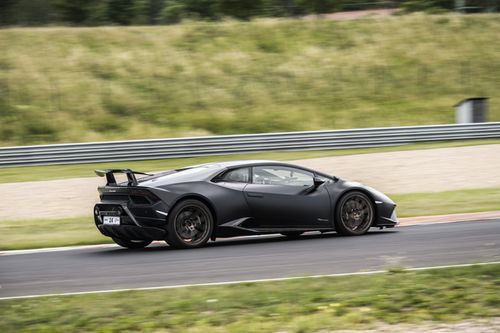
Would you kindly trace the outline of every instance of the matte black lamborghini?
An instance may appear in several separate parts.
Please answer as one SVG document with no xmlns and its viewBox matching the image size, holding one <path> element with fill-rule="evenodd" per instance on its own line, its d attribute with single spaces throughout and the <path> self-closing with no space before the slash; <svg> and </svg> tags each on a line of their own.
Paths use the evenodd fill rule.
<svg viewBox="0 0 500 333">
<path fill-rule="evenodd" d="M 147 174 L 126 169 L 96 170 L 97 175 L 106 177 L 107 185 L 98 188 L 101 201 L 94 206 L 95 224 L 102 234 L 110 237 L 119 245 L 129 248 L 139 248 L 147 246 L 154 240 L 164 240 L 173 247 L 188 248 L 203 246 L 209 239 L 247 235 L 279 233 L 289 237 L 297 237 L 306 231 L 335 232 L 344 235 L 362 235 L 372 227 L 394 227 L 397 223 L 394 202 L 379 191 L 358 183 L 347 181 L 299 166 L 274 161 L 233 161 L 206 164 L 152 174 Z M 127 181 L 116 182 L 115 173 L 126 173 Z"/>
</svg>

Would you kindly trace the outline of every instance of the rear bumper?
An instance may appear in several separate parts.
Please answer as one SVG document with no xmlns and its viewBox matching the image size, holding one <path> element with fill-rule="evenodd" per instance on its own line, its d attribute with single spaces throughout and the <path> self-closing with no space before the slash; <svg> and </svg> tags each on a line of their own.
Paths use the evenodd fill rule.
<svg viewBox="0 0 500 333">
<path fill-rule="evenodd" d="M 166 231 L 162 229 L 154 227 L 143 227 L 128 225 L 104 225 L 102 224 L 97 226 L 99 230 L 102 234 L 106 236 L 111 237 L 122 239 L 133 240 L 160 240 L 165 239 Z"/>
<path fill-rule="evenodd" d="M 101 233 L 105 236 L 129 240 L 164 240 L 166 236 L 167 213 L 163 211 L 162 203 L 151 205 L 132 206 L 127 202 L 121 202 L 103 201 L 96 204 L 94 208 L 94 219 L 96 226 Z M 104 216 L 120 217 L 119 225 L 104 224 Z"/>
</svg>

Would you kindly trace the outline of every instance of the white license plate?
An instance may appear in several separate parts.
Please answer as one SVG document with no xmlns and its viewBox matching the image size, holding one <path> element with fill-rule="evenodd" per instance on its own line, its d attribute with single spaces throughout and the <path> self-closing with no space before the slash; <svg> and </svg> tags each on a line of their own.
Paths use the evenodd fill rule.
<svg viewBox="0 0 500 333">
<path fill-rule="evenodd" d="M 120 217 L 112 216 L 104 216 L 103 219 L 103 224 L 112 225 L 120 225 Z"/>
</svg>

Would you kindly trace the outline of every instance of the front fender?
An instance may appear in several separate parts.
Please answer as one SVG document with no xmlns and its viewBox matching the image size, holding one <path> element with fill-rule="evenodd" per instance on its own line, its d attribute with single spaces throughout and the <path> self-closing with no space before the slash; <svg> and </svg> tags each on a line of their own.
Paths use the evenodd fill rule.
<svg viewBox="0 0 500 333">
<path fill-rule="evenodd" d="M 333 217 L 334 222 L 338 203 L 342 196 L 351 191 L 359 191 L 364 193 L 372 199 L 374 205 L 376 217 L 373 226 L 395 226 L 398 222 L 395 213 L 396 203 L 385 194 L 377 190 L 363 184 L 362 183 L 340 180 L 327 187 L 332 197 Z"/>
</svg>

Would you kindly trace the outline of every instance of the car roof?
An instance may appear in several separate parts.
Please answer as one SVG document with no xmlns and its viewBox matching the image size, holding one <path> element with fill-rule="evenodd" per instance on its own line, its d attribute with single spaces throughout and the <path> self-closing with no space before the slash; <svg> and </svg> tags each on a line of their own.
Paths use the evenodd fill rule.
<svg viewBox="0 0 500 333">
<path fill-rule="evenodd" d="M 284 162 L 269 160 L 237 160 L 233 161 L 213 162 L 204 164 L 189 166 L 184 168 L 178 169 L 180 170 L 196 168 L 200 168 L 218 170 L 231 169 L 237 167 L 242 167 L 260 165 L 279 165 L 298 168 L 306 170 L 314 171 L 302 166 L 288 163 Z"/>
<path fill-rule="evenodd" d="M 229 161 L 208 163 L 204 164 L 187 167 L 179 170 L 199 168 L 202 169 L 210 169 L 214 171 L 222 171 L 226 169 L 231 169 L 241 167 L 249 167 L 259 165 L 277 165 L 281 166 L 297 168 L 327 177 L 331 177 L 331 176 L 321 172 L 309 168 L 294 164 L 284 162 L 269 160 L 236 160 L 234 161 Z"/>
<path fill-rule="evenodd" d="M 198 165 L 187 167 L 190 168 L 201 167 L 217 169 L 229 168 L 243 166 L 248 166 L 260 164 L 283 164 L 281 163 L 276 161 L 264 160 L 238 160 L 234 161 L 231 161 L 215 162 Z"/>
<path fill-rule="evenodd" d="M 145 177 L 138 180 L 142 186 L 159 186 L 190 181 L 199 181 L 211 179 L 224 170 L 242 167 L 248 167 L 258 165 L 278 165 L 299 168 L 310 172 L 328 177 L 328 175 L 300 166 L 292 164 L 275 161 L 265 160 L 240 160 L 236 161 L 229 161 L 208 163 L 176 169 L 174 173 L 168 172 L 156 174 L 152 177 Z"/>
</svg>

